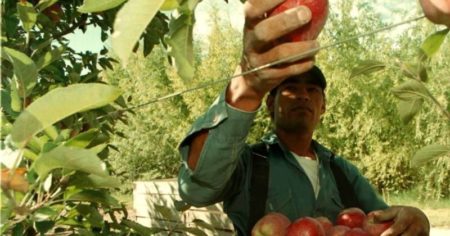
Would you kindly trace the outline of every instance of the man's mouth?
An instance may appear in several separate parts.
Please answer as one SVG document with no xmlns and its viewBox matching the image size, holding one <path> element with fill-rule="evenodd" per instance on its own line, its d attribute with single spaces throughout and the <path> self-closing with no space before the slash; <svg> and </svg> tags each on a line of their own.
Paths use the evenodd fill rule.
<svg viewBox="0 0 450 236">
<path fill-rule="evenodd" d="M 291 108 L 291 111 L 300 112 L 311 112 L 312 114 L 313 110 L 310 107 L 306 106 L 293 106 L 295 107 Z"/>
</svg>

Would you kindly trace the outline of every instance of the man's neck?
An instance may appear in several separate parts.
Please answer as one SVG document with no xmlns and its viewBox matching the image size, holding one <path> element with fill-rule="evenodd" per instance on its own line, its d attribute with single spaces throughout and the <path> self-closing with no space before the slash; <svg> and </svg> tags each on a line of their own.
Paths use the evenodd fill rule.
<svg viewBox="0 0 450 236">
<path fill-rule="evenodd" d="M 313 149 L 311 144 L 312 142 L 312 133 L 298 133 L 286 132 L 282 130 L 276 130 L 275 132 L 280 140 L 289 150 L 290 151 L 300 156 L 305 156 L 310 157 L 315 160 L 315 157 Z"/>
</svg>

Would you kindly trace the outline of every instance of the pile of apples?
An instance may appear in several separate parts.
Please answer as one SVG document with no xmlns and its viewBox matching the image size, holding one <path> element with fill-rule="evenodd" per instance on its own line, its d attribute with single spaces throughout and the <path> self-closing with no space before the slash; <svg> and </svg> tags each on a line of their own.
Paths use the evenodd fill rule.
<svg viewBox="0 0 450 236">
<path fill-rule="evenodd" d="M 252 230 L 252 236 L 379 236 L 394 223 L 391 221 L 381 222 L 375 222 L 371 213 L 365 214 L 360 208 L 348 208 L 343 210 L 338 214 L 335 226 L 327 217 L 318 217 L 314 218 L 310 217 L 302 217 L 292 222 L 283 214 L 274 212 L 269 213 L 260 219 L 255 225 Z"/>
</svg>

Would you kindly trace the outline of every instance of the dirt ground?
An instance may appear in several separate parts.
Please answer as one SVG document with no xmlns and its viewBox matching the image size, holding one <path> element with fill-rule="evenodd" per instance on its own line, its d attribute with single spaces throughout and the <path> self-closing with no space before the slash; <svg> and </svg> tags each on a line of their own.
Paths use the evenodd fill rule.
<svg viewBox="0 0 450 236">
<path fill-rule="evenodd" d="M 444 208 L 440 209 L 422 209 L 428 217 L 430 221 L 431 226 L 433 227 L 450 229 L 450 208 Z"/>
</svg>

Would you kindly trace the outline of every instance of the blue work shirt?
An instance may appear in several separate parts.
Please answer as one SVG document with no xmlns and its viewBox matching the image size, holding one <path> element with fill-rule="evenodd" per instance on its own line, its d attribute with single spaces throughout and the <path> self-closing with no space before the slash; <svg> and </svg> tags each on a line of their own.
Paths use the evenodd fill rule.
<svg viewBox="0 0 450 236">
<path fill-rule="evenodd" d="M 180 197 L 186 202 L 197 207 L 202 207 L 223 201 L 224 211 L 229 217 L 237 231 L 241 234 L 248 232 L 249 202 L 249 196 L 252 156 L 250 146 L 245 142 L 256 112 L 246 112 L 235 109 L 226 104 L 225 93 L 222 93 L 205 114 L 196 121 L 186 137 L 182 141 L 179 148 L 183 163 L 180 169 L 178 180 Z M 346 207 L 342 204 L 333 174 L 330 168 L 330 160 L 332 153 L 313 139 L 313 148 L 319 160 L 319 172 L 320 190 L 316 200 L 312 186 L 306 174 L 289 150 L 285 148 L 275 134 L 270 134 L 262 140 L 268 145 L 269 179 L 266 207 L 266 212 L 279 212 L 287 216 L 291 221 L 304 216 L 325 216 L 334 222 L 339 212 Z M 382 200 L 367 180 L 354 165 L 341 157 L 335 156 L 335 162 L 344 172 L 352 186 L 362 210 L 367 213 L 374 210 L 388 208 L 387 204 Z M 187 160 L 191 138 L 200 131 L 205 129 L 209 130 L 208 135 L 194 171 L 188 167 Z"/>
</svg>

